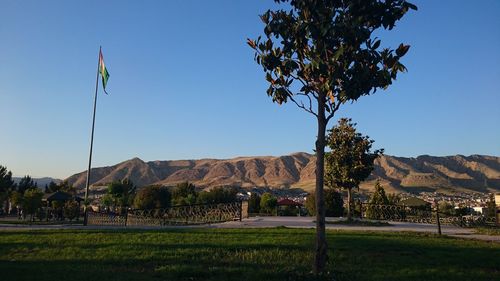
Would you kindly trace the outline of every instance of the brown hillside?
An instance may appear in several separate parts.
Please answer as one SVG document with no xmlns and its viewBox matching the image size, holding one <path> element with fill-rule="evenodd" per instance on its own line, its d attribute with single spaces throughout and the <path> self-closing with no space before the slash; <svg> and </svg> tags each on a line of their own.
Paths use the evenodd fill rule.
<svg viewBox="0 0 500 281">
<path fill-rule="evenodd" d="M 95 186 L 104 185 L 113 181 L 129 178 L 138 186 L 142 186 L 154 184 L 171 185 L 184 181 L 189 181 L 200 187 L 210 187 L 222 185 L 234 185 L 244 187 L 267 187 L 280 188 L 299 187 L 309 191 L 314 188 L 315 178 L 315 156 L 305 153 L 296 153 L 291 155 L 276 157 L 241 157 L 223 160 L 215 159 L 164 161 L 155 161 L 145 162 L 138 158 L 131 159 L 113 166 L 92 169 L 91 184 Z M 432 191 L 436 190 L 444 192 L 466 191 L 471 192 L 486 192 L 500 189 L 500 157 L 478 155 L 437 157 L 424 155 L 414 158 L 384 156 L 376 160 L 374 172 L 360 187 L 362 191 L 370 191 L 375 180 L 380 180 L 388 192 L 405 192 Z M 83 172 L 72 176 L 66 179 L 78 188 L 84 188 L 87 173 Z"/>
</svg>

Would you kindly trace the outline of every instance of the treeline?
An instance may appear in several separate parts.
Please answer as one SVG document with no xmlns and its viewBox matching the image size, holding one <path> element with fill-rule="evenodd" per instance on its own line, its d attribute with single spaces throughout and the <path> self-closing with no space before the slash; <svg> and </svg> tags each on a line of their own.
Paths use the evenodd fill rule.
<svg viewBox="0 0 500 281">
<path fill-rule="evenodd" d="M 17 215 L 21 219 L 28 217 L 32 222 L 35 218 L 42 219 L 47 219 L 48 214 L 56 218 L 61 218 L 65 217 L 71 220 L 79 215 L 79 206 L 77 202 L 73 200 L 61 201 L 53 201 L 50 206 L 43 206 L 42 201 L 44 193 L 52 193 L 58 191 L 63 191 L 73 196 L 76 196 L 76 189 L 65 181 L 58 183 L 52 182 L 44 187 L 43 193 L 35 181 L 28 175 L 22 177 L 19 183 L 15 183 L 12 177 L 12 172 L 5 167 L 0 165 L 0 214 Z M 43 211 L 41 207 L 50 207 L 52 212 Z"/>
<path fill-rule="evenodd" d="M 108 211 L 124 212 L 127 208 L 142 209 L 168 208 L 172 206 L 202 204 L 230 203 L 237 200 L 237 188 L 224 186 L 212 188 L 208 191 L 199 191 L 193 183 L 186 182 L 180 183 L 173 187 L 159 186 L 156 185 L 143 187 L 139 189 L 129 180 L 127 179 L 122 181 L 114 182 L 108 185 L 106 194 L 100 198 L 100 203 Z"/>
</svg>

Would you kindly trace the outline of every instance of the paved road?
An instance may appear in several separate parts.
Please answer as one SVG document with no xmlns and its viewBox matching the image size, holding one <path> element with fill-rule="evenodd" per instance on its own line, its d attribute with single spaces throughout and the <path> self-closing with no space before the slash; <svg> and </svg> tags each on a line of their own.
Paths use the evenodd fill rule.
<svg viewBox="0 0 500 281">
<path fill-rule="evenodd" d="M 237 221 L 215 224 L 196 226 L 172 226 L 168 228 L 198 228 L 202 227 L 213 228 L 266 228 L 282 226 L 294 228 L 315 228 L 314 217 L 253 217 L 241 221 Z M 433 224 L 423 224 L 399 222 L 390 222 L 390 226 L 359 226 L 335 224 L 328 224 L 328 222 L 332 222 L 340 220 L 339 218 L 327 218 L 327 229 L 340 230 L 373 231 L 387 231 L 391 232 L 406 231 L 414 232 L 437 233 L 437 226 Z M 448 225 L 442 225 L 442 234 L 458 238 L 475 239 L 500 243 L 500 236 L 476 234 L 473 229 L 462 228 Z M 38 225 L 34 226 L 22 225 L 14 225 L 0 224 L 0 231 L 7 231 L 43 229 L 122 229 L 126 227 L 92 226 L 85 227 L 80 225 Z M 129 227 L 127 228 L 150 229 L 158 229 L 158 227 Z"/>
</svg>

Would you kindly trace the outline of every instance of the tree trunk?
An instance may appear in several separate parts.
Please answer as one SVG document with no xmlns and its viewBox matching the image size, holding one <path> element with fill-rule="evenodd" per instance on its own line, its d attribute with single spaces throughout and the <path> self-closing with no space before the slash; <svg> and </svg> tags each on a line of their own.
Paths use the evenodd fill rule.
<svg viewBox="0 0 500 281">
<path fill-rule="evenodd" d="M 325 229 L 325 207 L 323 187 L 324 185 L 324 151 L 326 143 L 325 135 L 326 129 L 325 106 L 324 100 L 326 95 L 320 93 L 318 99 L 318 114 L 317 118 L 318 124 L 318 133 L 316 143 L 316 185 L 315 189 L 316 205 L 316 231 L 315 258 L 313 270 L 314 274 L 319 274 L 323 272 L 326 266 L 327 258 L 327 245 Z"/>
<path fill-rule="evenodd" d="M 352 201 L 352 188 L 348 188 L 348 195 L 347 212 L 347 217 L 348 221 L 351 221 L 352 219 Z"/>
</svg>

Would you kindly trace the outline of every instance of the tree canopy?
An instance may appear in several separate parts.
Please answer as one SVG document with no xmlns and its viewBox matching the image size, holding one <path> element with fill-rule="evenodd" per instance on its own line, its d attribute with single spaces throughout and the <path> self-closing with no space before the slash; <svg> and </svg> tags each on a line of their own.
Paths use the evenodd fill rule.
<svg viewBox="0 0 500 281">
<path fill-rule="evenodd" d="M 315 148 L 317 156 L 316 165 L 316 252 L 313 270 L 316 274 L 323 272 L 327 259 L 327 247 L 325 231 L 325 215 L 323 191 L 325 137 L 326 126 L 343 103 L 355 101 L 362 96 L 368 95 L 380 88 L 386 89 L 396 78 L 398 73 L 407 70 L 400 60 L 409 50 L 409 45 L 401 44 L 395 49 L 383 47 L 380 39 L 372 35 L 381 28 L 391 30 L 400 19 L 411 9 L 416 10 L 416 6 L 404 0 L 352 0 L 348 1 L 332 0 L 275 0 L 276 3 L 286 3 L 287 10 L 280 9 L 273 11 L 269 10 L 260 16 L 264 26 L 264 38 L 260 36 L 256 39 L 248 39 L 247 43 L 255 52 L 255 60 L 262 67 L 269 85 L 267 92 L 274 102 L 280 104 L 291 101 L 300 108 L 316 117 L 318 128 Z"/>
<path fill-rule="evenodd" d="M 166 208 L 170 207 L 171 203 L 171 194 L 167 187 L 157 186 L 147 186 L 140 189 L 137 193 L 134 199 L 134 205 L 133 203 L 134 208 L 139 209 L 147 209 Z"/>
</svg>

